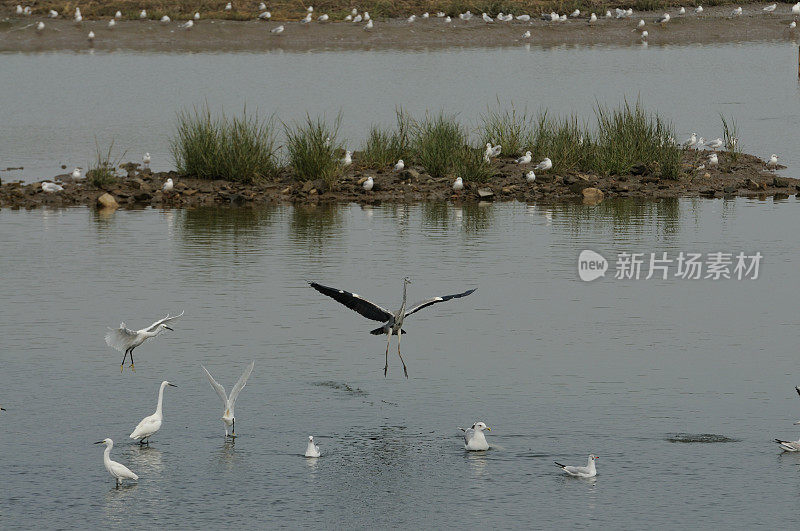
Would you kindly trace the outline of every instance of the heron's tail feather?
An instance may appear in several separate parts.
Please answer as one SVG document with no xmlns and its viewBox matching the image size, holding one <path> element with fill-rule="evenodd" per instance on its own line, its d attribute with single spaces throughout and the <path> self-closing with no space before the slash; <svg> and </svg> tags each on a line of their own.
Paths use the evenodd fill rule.
<svg viewBox="0 0 800 531">
<path fill-rule="evenodd" d="M 370 334 L 375 335 L 381 335 L 386 334 L 386 330 L 382 327 L 380 327 L 370 331 Z M 401 329 L 401 334 L 406 334 L 406 331 Z"/>
</svg>

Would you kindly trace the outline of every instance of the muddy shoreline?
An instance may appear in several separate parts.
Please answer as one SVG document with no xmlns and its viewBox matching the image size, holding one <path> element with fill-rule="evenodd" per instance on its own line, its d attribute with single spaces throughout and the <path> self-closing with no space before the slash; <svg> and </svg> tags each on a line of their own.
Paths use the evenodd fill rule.
<svg viewBox="0 0 800 531">
<path fill-rule="evenodd" d="M 278 22 L 222 20 L 200 20 L 190 31 L 179 29 L 177 21 L 165 25 L 153 20 L 121 20 L 112 31 L 105 20 L 86 20 L 80 25 L 62 18 L 50 19 L 33 16 L 21 18 L 13 17 L 0 21 L 0 52 L 84 51 L 91 49 L 104 51 L 193 52 L 293 50 L 382 49 L 430 49 L 450 47 L 484 47 L 523 45 L 528 44 L 545 47 L 561 45 L 629 45 L 641 43 L 640 32 L 635 29 L 640 19 L 645 19 L 649 45 L 724 43 L 728 42 L 789 41 L 798 39 L 798 32 L 788 27 L 792 17 L 789 4 L 780 4 L 777 12 L 767 16 L 760 11 L 764 4 L 749 4 L 744 7 L 744 15 L 731 17 L 731 5 L 707 7 L 700 17 L 689 8 L 686 15 L 678 15 L 675 8 L 668 9 L 674 18 L 663 27 L 654 23 L 665 11 L 637 12 L 629 20 L 601 19 L 589 27 L 585 18 L 571 19 L 562 23 L 545 22 L 537 19 L 529 22 L 518 21 L 487 24 L 479 20 L 463 21 L 456 18 L 449 24 L 435 17 L 410 24 L 403 19 L 375 20 L 375 29 L 366 32 L 360 24 L 342 22 L 303 24 L 296 22 L 282 22 L 286 29 L 281 35 L 272 35 L 269 30 L 278 26 Z M 39 32 L 33 26 L 40 20 L 45 23 L 45 29 Z M 96 34 L 92 44 L 86 39 L 89 30 Z M 531 38 L 521 37 L 526 30 L 531 32 Z"/>
<path fill-rule="evenodd" d="M 764 161 L 743 153 L 735 163 L 727 153 L 719 153 L 720 165 L 716 168 L 696 171 L 706 153 L 686 150 L 683 155 L 684 173 L 679 180 L 662 179 L 642 167 L 628 176 L 597 176 L 576 172 L 538 175 L 534 183 L 525 182 L 524 173 L 529 167 L 517 165 L 512 159 L 494 160 L 496 176 L 486 183 L 465 183 L 464 191 L 452 192 L 452 178 L 435 178 L 427 175 L 421 167 L 411 166 L 400 172 L 350 167 L 331 190 L 323 181 L 298 182 L 286 170 L 273 180 L 251 184 L 217 180 L 200 180 L 180 176 L 174 172 L 153 173 L 132 163 L 126 164 L 127 176 L 112 184 L 96 188 L 84 180 L 74 181 L 67 173 L 50 180 L 63 184 L 63 192 L 43 193 L 40 182 L 26 184 L 18 181 L 0 184 L 0 208 L 31 209 L 45 206 L 58 207 L 82 205 L 102 207 L 97 198 L 108 193 L 121 208 L 138 208 L 149 206 L 163 208 L 188 208 L 210 205 L 251 205 L 285 203 L 311 204 L 336 202 L 373 204 L 384 202 L 409 203 L 425 201 L 477 202 L 482 201 L 534 201 L 565 202 L 579 200 L 589 203 L 596 203 L 606 198 L 622 197 L 655 199 L 685 197 L 774 197 L 778 199 L 800 194 L 800 179 L 783 177 L 765 169 Z M 361 184 L 370 175 L 374 180 L 374 189 L 369 192 L 363 190 Z M 161 187 L 168 177 L 175 182 L 172 192 L 162 192 Z"/>
</svg>

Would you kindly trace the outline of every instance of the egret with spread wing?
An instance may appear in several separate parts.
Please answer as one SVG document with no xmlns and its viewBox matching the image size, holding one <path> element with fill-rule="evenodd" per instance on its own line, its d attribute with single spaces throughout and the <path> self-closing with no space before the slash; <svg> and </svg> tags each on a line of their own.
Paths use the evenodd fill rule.
<svg viewBox="0 0 800 531">
<path fill-rule="evenodd" d="M 155 337 L 166 329 L 171 331 L 174 330 L 165 323 L 167 323 L 182 316 L 185 313 L 182 311 L 179 315 L 166 317 L 153 323 L 149 327 L 136 331 L 127 328 L 124 322 L 120 324 L 119 328 L 115 329 L 110 328 L 104 337 L 107 345 L 119 351 L 124 351 L 124 356 L 121 365 L 121 371 L 129 352 L 131 359 L 130 368 L 134 369 L 133 350 L 150 338 Z"/>
<path fill-rule="evenodd" d="M 386 376 L 388 369 L 388 353 L 392 334 L 396 335 L 398 339 L 398 354 L 404 367 L 404 375 L 408 378 L 407 368 L 400 351 L 400 343 L 401 335 L 406 332 L 402 329 L 405 318 L 422 309 L 437 303 L 467 296 L 473 293 L 476 289 L 471 289 L 461 293 L 450 295 L 435 297 L 422 301 L 406 310 L 407 294 L 407 286 L 412 280 L 406 276 L 403 281 L 403 296 L 400 309 L 394 314 L 388 310 L 369 301 L 354 293 L 321 285 L 315 282 L 309 282 L 310 286 L 321 293 L 330 297 L 367 318 L 385 323 L 380 327 L 369 332 L 374 335 L 387 334 L 387 343 L 385 359 L 384 376 Z"/>
<path fill-rule="evenodd" d="M 225 388 L 215 380 L 206 368 L 202 366 L 211 385 L 215 390 L 223 402 L 224 408 L 224 413 L 221 419 L 225 426 L 225 436 L 228 437 L 228 427 L 232 427 L 231 437 L 235 438 L 235 419 L 234 408 L 237 397 L 246 384 L 247 380 L 252 372 L 254 367 L 254 360 L 246 369 L 232 389 L 230 395 L 226 395 Z"/>
</svg>

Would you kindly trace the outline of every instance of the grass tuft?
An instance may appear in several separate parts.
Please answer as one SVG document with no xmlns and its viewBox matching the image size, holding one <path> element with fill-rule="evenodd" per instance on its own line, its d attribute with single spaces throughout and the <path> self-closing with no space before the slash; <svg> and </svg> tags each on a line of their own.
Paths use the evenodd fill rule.
<svg viewBox="0 0 800 531">
<path fill-rule="evenodd" d="M 361 158 L 365 165 L 372 168 L 381 168 L 393 164 L 400 159 L 410 158 L 410 137 L 411 121 L 409 116 L 400 108 L 397 112 L 397 128 L 392 131 L 374 125 L 370 128 L 368 136 L 365 142 Z"/>
<path fill-rule="evenodd" d="M 509 109 L 500 109 L 499 104 L 497 109 L 488 109 L 485 115 L 481 115 L 480 137 L 483 144 L 500 144 L 504 155 L 516 157 L 523 155 L 533 144 L 534 137 L 533 132 L 533 122 L 526 110 L 519 114 L 513 106 Z"/>
<path fill-rule="evenodd" d="M 106 151 L 102 151 L 96 141 L 96 157 L 94 162 L 90 164 L 85 176 L 88 182 L 95 187 L 100 188 L 116 183 L 118 179 L 116 172 L 117 167 L 125 156 L 125 152 L 115 160 L 112 155 L 114 144 L 113 140 Z"/>
<path fill-rule="evenodd" d="M 329 187 L 333 187 L 342 172 L 339 153 L 343 147 L 336 140 L 341 121 L 341 113 L 330 127 L 323 118 L 319 117 L 313 120 L 307 115 L 304 123 L 291 126 L 284 124 L 289 164 L 295 179 L 302 181 L 321 179 L 325 181 Z"/>
<path fill-rule="evenodd" d="M 720 117 L 723 129 L 723 137 L 724 147 L 729 154 L 729 160 L 734 163 L 737 162 L 742 153 L 738 136 L 738 128 L 735 120 L 731 119 L 730 124 L 724 116 L 720 112 Z"/>
<path fill-rule="evenodd" d="M 425 168 L 432 177 L 442 177 L 452 173 L 467 144 L 467 134 L 464 129 L 457 121 L 455 116 L 445 114 L 441 112 L 433 117 L 427 114 L 423 120 L 418 122 L 413 122 L 412 145 L 413 159 Z"/>
</svg>

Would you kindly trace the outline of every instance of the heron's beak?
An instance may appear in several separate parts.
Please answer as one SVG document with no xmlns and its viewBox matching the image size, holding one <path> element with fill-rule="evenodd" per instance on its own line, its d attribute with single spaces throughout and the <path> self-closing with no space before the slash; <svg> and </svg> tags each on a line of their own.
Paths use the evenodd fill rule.
<svg viewBox="0 0 800 531">
<path fill-rule="evenodd" d="M 177 385 L 170 383 L 166 384 L 169 386 L 177 387 Z"/>
<path fill-rule="evenodd" d="M 173 331 L 175 330 L 170 327 L 165 325 L 165 328 L 171 331 Z"/>
<path fill-rule="evenodd" d="M 92 444 L 102 444 L 106 441 L 99 441 L 94 443 Z"/>
</svg>

